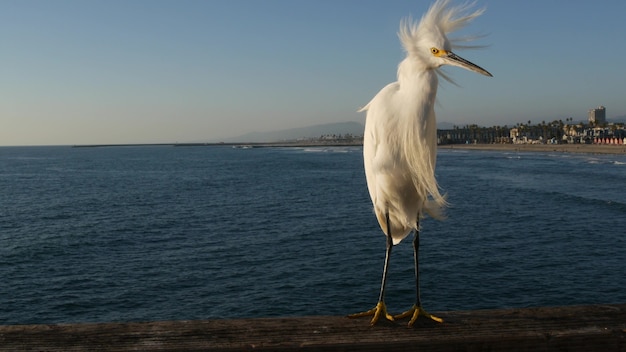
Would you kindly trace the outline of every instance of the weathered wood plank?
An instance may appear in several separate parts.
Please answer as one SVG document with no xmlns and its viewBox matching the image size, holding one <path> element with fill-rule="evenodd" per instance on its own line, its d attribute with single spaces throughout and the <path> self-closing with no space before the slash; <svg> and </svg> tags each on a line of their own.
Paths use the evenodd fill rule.
<svg viewBox="0 0 626 352">
<path fill-rule="evenodd" d="M 392 351 L 495 351 L 501 350 L 532 351 L 626 351 L 626 304 L 605 305 L 445 312 L 433 312 L 446 320 L 442 325 L 426 320 L 419 320 L 413 328 L 405 327 L 406 321 L 381 324 L 370 328 L 368 319 L 349 319 L 344 317 L 324 316 L 222 320 L 71 324 L 0 326 L 0 351 L 231 351 L 256 350 L 367 351 L 381 350 Z"/>
</svg>

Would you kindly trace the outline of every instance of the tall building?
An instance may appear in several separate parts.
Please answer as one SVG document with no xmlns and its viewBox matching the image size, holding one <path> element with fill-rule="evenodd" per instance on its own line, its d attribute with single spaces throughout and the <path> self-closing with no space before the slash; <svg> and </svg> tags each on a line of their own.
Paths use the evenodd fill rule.
<svg viewBox="0 0 626 352">
<path fill-rule="evenodd" d="M 591 124 L 597 124 L 595 125 L 607 123 L 606 122 L 606 109 L 604 106 L 600 106 L 597 108 L 589 110 L 588 117 L 588 122 Z"/>
</svg>

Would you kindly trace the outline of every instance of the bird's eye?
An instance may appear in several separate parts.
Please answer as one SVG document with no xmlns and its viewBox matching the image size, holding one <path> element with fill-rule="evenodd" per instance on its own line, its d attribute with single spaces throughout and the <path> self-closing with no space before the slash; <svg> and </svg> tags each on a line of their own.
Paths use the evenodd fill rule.
<svg viewBox="0 0 626 352">
<path fill-rule="evenodd" d="M 437 55 L 439 53 L 439 49 L 438 49 L 434 47 L 430 49 L 430 50 L 433 55 Z"/>
</svg>

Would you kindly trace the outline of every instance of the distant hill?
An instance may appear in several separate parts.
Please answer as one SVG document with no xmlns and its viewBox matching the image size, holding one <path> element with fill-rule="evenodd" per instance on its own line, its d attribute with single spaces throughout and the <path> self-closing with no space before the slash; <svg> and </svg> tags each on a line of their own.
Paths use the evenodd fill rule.
<svg viewBox="0 0 626 352">
<path fill-rule="evenodd" d="M 362 136 L 364 131 L 364 125 L 359 122 L 349 121 L 346 122 L 323 124 L 308 126 L 299 128 L 262 132 L 253 132 L 238 136 L 219 140 L 225 142 L 258 143 L 288 141 L 294 140 L 316 138 L 325 135 L 340 135 L 350 134 L 354 136 Z M 438 129 L 452 129 L 455 124 L 446 122 L 442 122 L 437 125 Z"/>
<path fill-rule="evenodd" d="M 323 135 L 340 135 L 351 134 L 355 136 L 363 136 L 364 125 L 358 122 L 346 122 L 323 124 L 304 127 L 273 131 L 263 132 L 253 132 L 239 136 L 225 139 L 222 141 L 227 142 L 260 143 L 265 142 L 277 142 L 291 140 L 306 139 L 319 137 Z"/>
</svg>

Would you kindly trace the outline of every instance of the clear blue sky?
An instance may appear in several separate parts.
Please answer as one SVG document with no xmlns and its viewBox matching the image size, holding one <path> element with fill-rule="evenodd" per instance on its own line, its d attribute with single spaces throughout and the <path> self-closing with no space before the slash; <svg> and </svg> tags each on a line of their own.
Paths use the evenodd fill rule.
<svg viewBox="0 0 626 352">
<path fill-rule="evenodd" d="M 410 14 L 419 19 L 431 1 L 293 0 L 169 0 L 0 0 L 0 145 L 26 145 L 177 142 L 217 140 L 254 131 L 265 131 L 344 121 L 364 121 L 365 115 L 355 111 L 369 101 L 384 85 L 395 80 L 397 65 L 404 55 L 396 35 L 400 19 Z M 443 82 L 439 92 L 438 121 L 460 124 L 500 125 L 569 118 L 584 120 L 588 109 L 604 104 L 609 118 L 626 114 L 626 33 L 626 1 L 547 1 L 477 0 L 477 6 L 488 10 L 461 34 L 488 34 L 478 42 L 489 48 L 456 52 L 495 74 L 492 79 L 454 67 L 446 70 L 462 87 Z"/>
</svg>

